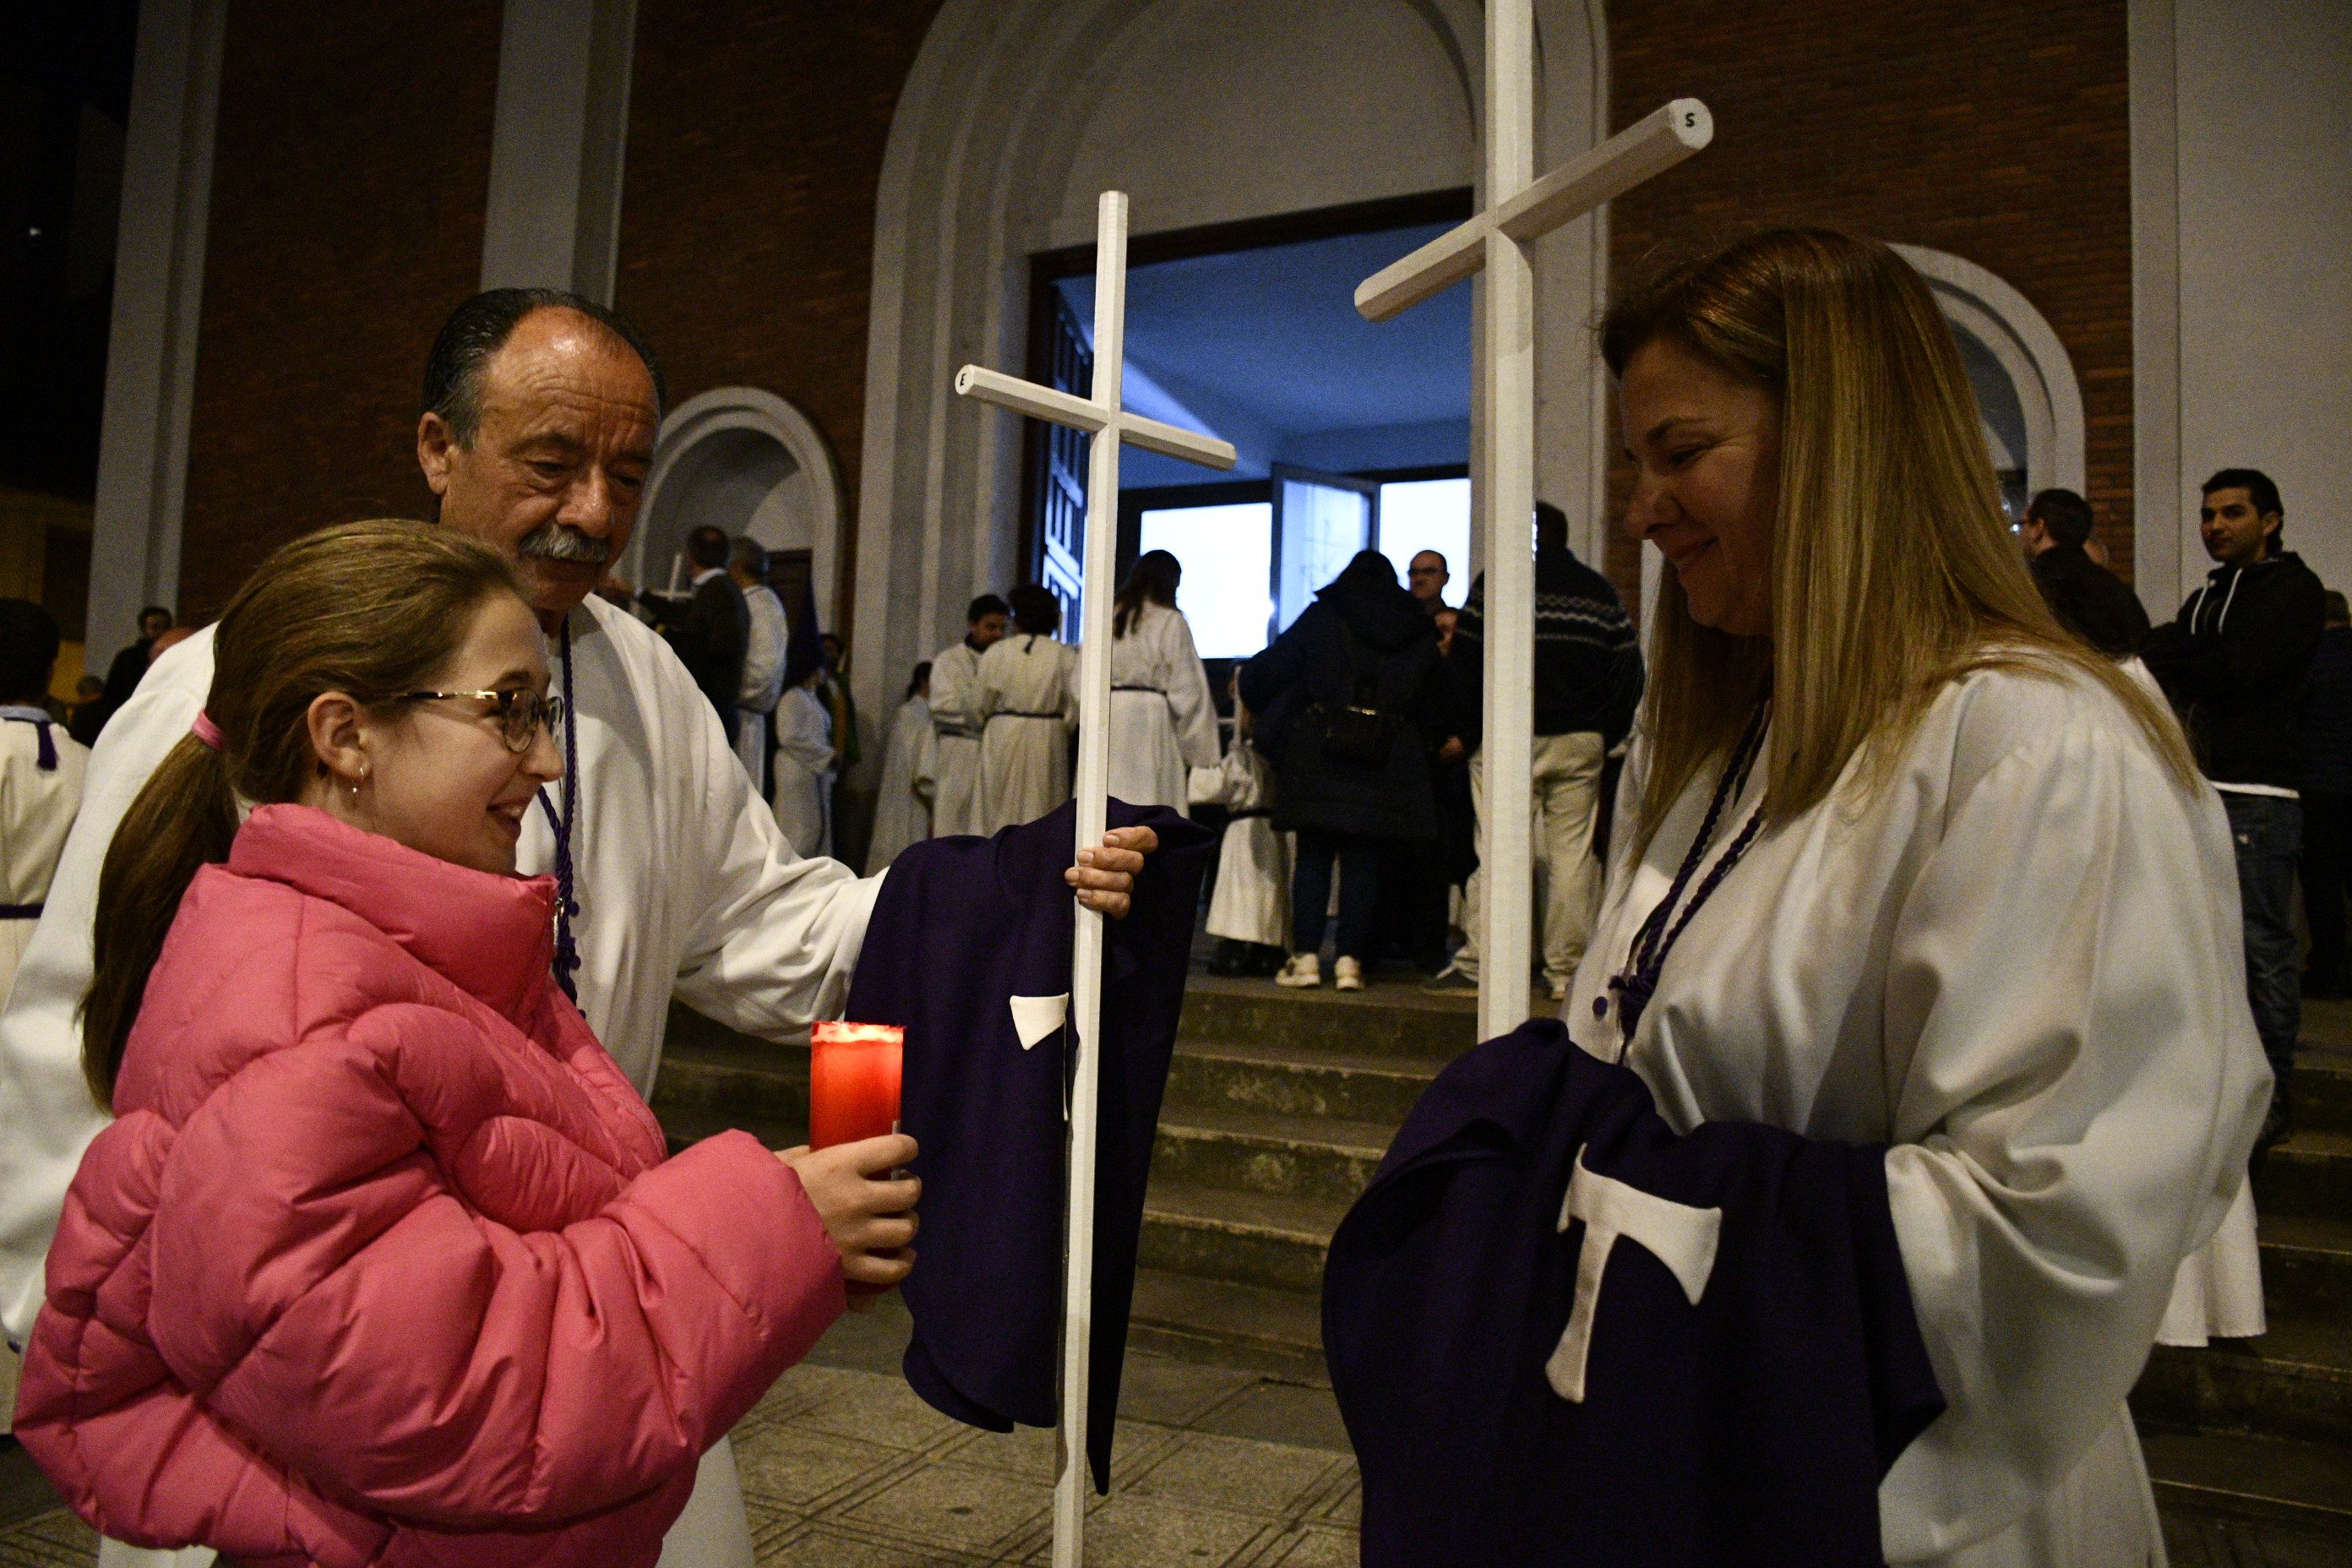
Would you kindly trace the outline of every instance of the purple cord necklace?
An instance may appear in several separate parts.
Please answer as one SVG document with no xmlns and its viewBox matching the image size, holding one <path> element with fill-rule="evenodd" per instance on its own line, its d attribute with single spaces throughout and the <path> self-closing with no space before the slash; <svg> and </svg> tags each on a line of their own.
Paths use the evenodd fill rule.
<svg viewBox="0 0 2352 1568">
<path fill-rule="evenodd" d="M 564 809 L 559 814 L 543 785 L 536 796 L 550 819 L 554 833 L 557 889 L 556 930 L 551 968 L 554 979 L 568 998 L 577 1003 L 576 973 L 582 963 L 572 925 L 581 910 L 575 895 L 575 871 L 572 849 L 572 830 L 578 816 L 579 788 L 577 745 L 579 721 L 574 685 L 571 631 L 568 616 L 560 631 L 560 658 L 562 673 L 565 712 L 562 722 L 565 758 L 563 785 Z"/>
<path fill-rule="evenodd" d="M 1769 709 L 1769 701 L 1757 710 L 1727 763 L 1698 832 L 1664 900 L 1653 909 L 1637 931 L 1624 970 L 1608 982 L 1608 991 L 1616 997 L 1621 1036 L 1618 1056 L 1621 1060 L 1659 983 L 1666 958 L 1696 914 L 1744 856 L 1760 832 L 1764 816 L 1760 803 L 1675 920 L 1675 911 L 1706 856 L 1727 809 L 1740 795 L 1761 751 Z M 1607 1017 L 1610 997 L 1596 997 L 1593 1007 L 1596 1017 Z"/>
</svg>

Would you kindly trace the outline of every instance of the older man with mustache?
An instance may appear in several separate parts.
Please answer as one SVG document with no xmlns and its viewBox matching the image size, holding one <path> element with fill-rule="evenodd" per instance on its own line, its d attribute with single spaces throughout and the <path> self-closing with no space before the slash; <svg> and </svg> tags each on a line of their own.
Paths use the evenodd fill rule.
<svg viewBox="0 0 2352 1568">
<path fill-rule="evenodd" d="M 430 352 L 416 451 L 443 522 L 507 551 L 520 565 L 567 706 L 564 777 L 527 820 L 519 868 L 560 881 L 555 972 L 641 1095 L 653 1089 L 670 995 L 744 1032 L 782 1041 L 803 1037 L 811 1019 L 839 1015 L 879 883 L 831 860 L 802 858 L 784 839 L 683 664 L 656 634 L 591 592 L 629 540 L 659 426 L 662 391 L 654 360 L 624 321 L 589 300 L 551 290 L 499 289 L 475 297 L 452 315 Z M 208 629 L 161 658 L 93 754 L 84 805 L 0 1027 L 0 1311 L 19 1343 L 43 1298 L 43 1262 L 81 1151 L 105 1122 L 79 1074 L 79 1006 L 89 984 L 96 885 L 117 822 L 163 757 L 192 727 L 214 679 Z M 668 1537 L 664 1568 L 750 1568 L 753 1557 L 730 1450 L 723 1441 L 706 1457 L 693 1500 Z M 1082 902 L 1118 916 L 1154 838 L 1147 828 L 1113 833 L 1067 874 Z M 102 1563 L 173 1560 L 108 1542 Z M 191 1568 L 211 1553 L 181 1553 Z"/>
</svg>

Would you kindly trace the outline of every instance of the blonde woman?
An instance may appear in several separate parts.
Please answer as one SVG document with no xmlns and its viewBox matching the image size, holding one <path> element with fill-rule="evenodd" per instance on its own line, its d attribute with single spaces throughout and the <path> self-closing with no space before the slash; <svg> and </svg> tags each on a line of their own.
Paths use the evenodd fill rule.
<svg viewBox="0 0 2352 1568">
<path fill-rule="evenodd" d="M 1603 330 L 1636 479 L 1625 526 L 1666 557 L 1646 700 L 1625 780 L 1603 913 L 1564 1015 L 1580 1045 L 1634 1068 L 1678 1130 L 1706 1121 L 1762 1121 L 1815 1138 L 1888 1145 L 1885 1174 L 1908 1287 L 1948 1411 L 1896 1459 L 1880 1489 L 1882 1539 L 1891 1563 L 2140 1568 L 2164 1553 L 2126 1397 L 2148 1352 L 2181 1258 L 2211 1235 L 2240 1182 L 2269 1086 L 2243 993 L 2229 833 L 2168 713 L 2112 666 L 2060 631 L 2008 539 L 1962 361 L 1925 284 L 1886 247 L 1827 232 L 1778 231 L 1675 269 L 1615 307 Z"/>
</svg>

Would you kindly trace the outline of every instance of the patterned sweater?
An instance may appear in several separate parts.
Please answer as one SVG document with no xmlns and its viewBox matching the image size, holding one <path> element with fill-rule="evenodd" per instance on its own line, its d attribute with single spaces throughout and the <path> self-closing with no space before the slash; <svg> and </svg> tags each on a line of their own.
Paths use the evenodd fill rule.
<svg viewBox="0 0 2352 1568">
<path fill-rule="evenodd" d="M 1538 735 L 1599 732 L 1612 745 L 1628 731 L 1643 690 L 1644 667 L 1636 637 L 1614 587 L 1564 546 L 1540 546 L 1535 554 L 1535 731 Z M 1460 736 L 1470 751 L 1477 750 L 1483 729 L 1484 573 L 1474 582 L 1459 618 L 1446 669 L 1448 733 Z"/>
</svg>

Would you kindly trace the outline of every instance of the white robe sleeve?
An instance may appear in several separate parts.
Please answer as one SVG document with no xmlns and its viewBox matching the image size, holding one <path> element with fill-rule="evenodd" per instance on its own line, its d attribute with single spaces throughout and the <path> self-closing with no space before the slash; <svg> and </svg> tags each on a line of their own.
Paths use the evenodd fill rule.
<svg viewBox="0 0 2352 1568">
<path fill-rule="evenodd" d="M 1220 744 L 1214 707 L 1206 674 L 1186 619 L 1180 612 L 1171 611 L 1165 620 L 1170 629 L 1162 634 L 1167 671 L 1167 698 L 1181 755 L 1188 767 L 1214 767 L 1220 760 Z"/>
<path fill-rule="evenodd" d="M 935 727 L 925 714 L 918 723 L 909 726 L 910 757 L 909 787 L 913 796 L 928 805 L 936 798 L 938 745 Z"/>
<path fill-rule="evenodd" d="M 955 736 L 978 736 L 982 721 L 976 706 L 977 659 L 962 657 L 963 644 L 959 643 L 941 652 L 933 661 L 929 702 L 931 719 L 937 734 Z"/>
<path fill-rule="evenodd" d="M 666 766 L 673 746 L 705 808 L 685 815 L 679 830 L 695 837 L 672 863 L 701 868 L 696 918 L 685 935 L 675 994 L 704 1016 L 747 1034 L 783 1041 L 803 1037 L 811 1022 L 840 1014 L 882 874 L 861 879 L 838 860 L 799 857 L 787 842 L 770 806 L 756 795 L 709 703 L 700 700 L 682 664 L 672 658 L 665 664 L 667 722 L 662 739 Z"/>
<path fill-rule="evenodd" d="M 743 674 L 738 700 L 742 705 L 761 712 L 772 711 L 780 699 L 787 649 L 788 624 L 772 591 L 756 588 L 746 594 L 750 622 Z"/>
<path fill-rule="evenodd" d="M 2146 1359 L 2181 1258 L 2210 1236 L 2241 1179 L 2269 1086 L 2245 997 L 2231 843 L 2210 790 L 2184 791 L 2123 734 L 2072 725 L 1974 768 L 1963 748 L 1942 837 L 1922 863 L 1897 918 L 1884 996 L 1885 1058 L 1897 1142 L 1885 1159 L 1892 1211 L 1918 1321 L 1948 1409 L 1899 1459 L 1882 1490 L 1885 1543 L 1893 1563 L 1939 1555 L 2000 1530 L 2058 1485 L 2119 1411 Z"/>
<path fill-rule="evenodd" d="M 1059 671 L 1059 693 L 1066 731 L 1076 730 L 1080 717 L 1079 694 L 1079 659 L 1076 647 L 1056 641 L 1049 645 L 1056 650 Z"/>
<path fill-rule="evenodd" d="M 164 757 L 186 736 L 211 685 L 211 635 L 209 629 L 165 654 L 148 673 L 131 700 L 110 720 L 89 758 L 80 810 L 60 856 L 38 923 L 23 957 L 0 1028 L 0 1309 L 9 1338 L 21 1343 L 45 1295 L 45 1262 L 70 1181 L 89 1142 L 110 1119 L 94 1100 L 81 1071 L 80 1010 L 93 971 L 92 935 L 100 873 L 118 825 Z"/>
</svg>

